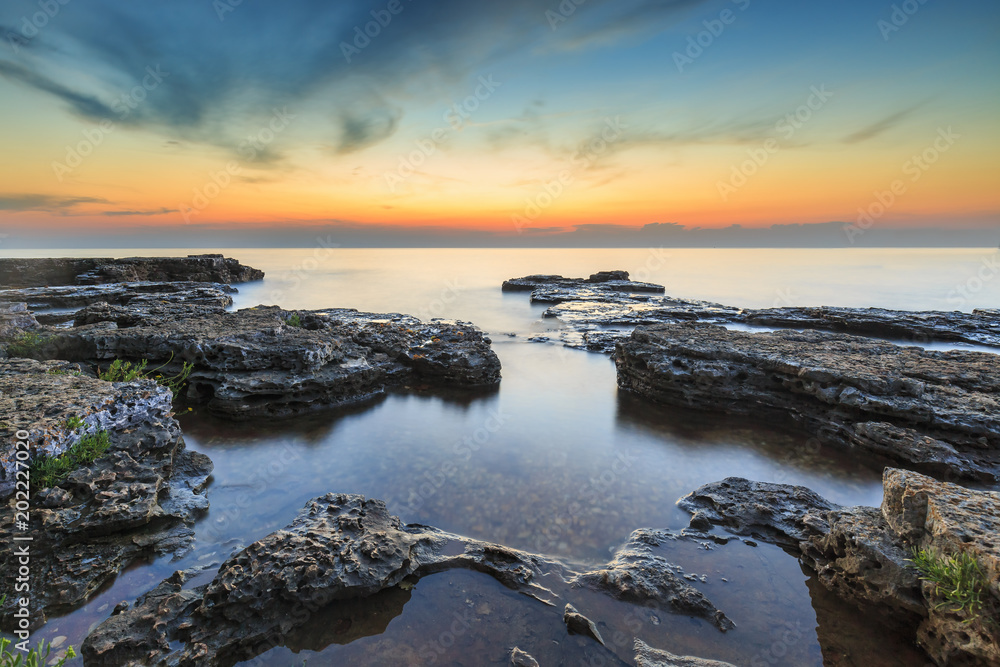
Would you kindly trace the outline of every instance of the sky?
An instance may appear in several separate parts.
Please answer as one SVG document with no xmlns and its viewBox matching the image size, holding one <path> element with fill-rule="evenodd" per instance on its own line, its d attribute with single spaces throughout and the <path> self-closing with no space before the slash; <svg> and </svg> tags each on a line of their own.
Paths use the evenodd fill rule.
<svg viewBox="0 0 1000 667">
<path fill-rule="evenodd" d="M 311 238 L 335 238 L 343 245 L 775 245 L 997 245 L 1000 238 L 1000 4 L 992 0 L 937 0 L 809 2 L 786 0 L 360 0 L 262 2 L 258 0 L 4 0 L 0 16 L 0 247 L 309 245 Z"/>
</svg>

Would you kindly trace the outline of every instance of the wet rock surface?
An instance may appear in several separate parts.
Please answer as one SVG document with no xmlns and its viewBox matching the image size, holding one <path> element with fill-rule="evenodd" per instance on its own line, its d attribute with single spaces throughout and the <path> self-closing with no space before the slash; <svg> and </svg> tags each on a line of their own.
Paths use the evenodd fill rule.
<svg viewBox="0 0 1000 667">
<path fill-rule="evenodd" d="M 12 302 L 24 302 L 30 310 L 79 308 L 100 303 L 113 306 L 128 306 L 135 310 L 165 304 L 193 304 L 218 307 L 222 309 L 233 304 L 231 295 L 236 289 L 224 284 L 181 281 L 183 282 L 150 282 L 116 283 L 87 286 L 36 287 L 17 289 L 0 290 L 0 300 Z"/>
<path fill-rule="evenodd" d="M 239 261 L 219 254 L 206 254 L 181 257 L 85 258 L 0 258 L 0 285 L 8 287 L 41 287 L 53 285 L 96 285 L 127 282 L 163 282 L 186 281 L 212 283 L 240 283 L 263 279 L 263 271 L 242 265 Z"/>
<path fill-rule="evenodd" d="M 749 535 L 784 547 L 817 573 L 819 582 L 845 600 L 882 612 L 889 623 L 913 632 L 921 645 L 938 665 L 996 665 L 1000 659 L 1000 629 L 996 624 L 1000 602 L 997 584 L 998 549 L 996 536 L 1000 533 L 1000 493 L 973 490 L 912 472 L 888 468 L 884 475 L 885 499 L 881 508 L 859 507 L 844 508 L 830 503 L 806 488 L 731 478 L 704 486 L 679 501 L 681 507 L 741 535 Z M 973 557 L 983 572 L 981 612 L 957 610 L 912 566 L 913 548 L 924 549 L 942 558 L 964 553 Z"/>
<path fill-rule="evenodd" d="M 232 312 L 207 310 L 198 306 L 145 310 L 138 313 L 94 305 L 79 316 L 89 324 L 69 329 L 50 329 L 32 357 L 78 361 L 104 368 L 114 359 L 137 361 L 148 358 L 150 368 L 162 366 L 164 375 L 176 372 L 185 361 L 194 365 L 186 396 L 192 401 L 205 404 L 215 413 L 231 417 L 284 417 L 364 399 L 391 386 L 414 382 L 471 387 L 496 385 L 500 379 L 500 362 L 483 333 L 471 324 L 438 320 L 427 323 L 406 315 L 361 313 L 354 310 L 290 311 L 264 306 Z"/>
<path fill-rule="evenodd" d="M 508 280 L 503 285 L 504 291 L 531 291 L 531 302 L 553 304 L 542 316 L 560 320 L 568 327 L 557 336 L 567 346 L 605 353 L 613 353 L 615 343 L 625 340 L 635 326 L 697 321 L 709 323 L 840 332 L 908 342 L 918 345 L 934 343 L 962 343 L 1000 348 L 1000 315 L 997 310 L 981 309 L 971 313 L 930 311 L 918 312 L 873 308 L 818 307 L 779 307 L 763 309 L 746 309 L 704 301 L 663 296 L 664 286 L 647 283 L 626 283 L 628 272 L 612 271 L 603 274 L 617 276 L 618 287 L 611 286 L 617 281 L 591 283 L 589 279 L 566 279 L 559 276 L 538 275 Z"/>
<path fill-rule="evenodd" d="M 876 339 L 812 331 L 782 331 L 750 333 L 707 324 L 685 323 L 638 327 L 627 341 L 618 344 L 615 356 L 620 387 L 657 401 L 701 409 L 790 418 L 823 441 L 857 449 L 933 474 L 988 481 L 1000 480 L 1000 356 L 988 353 L 927 351 L 913 347 L 902 347 Z"/>
<path fill-rule="evenodd" d="M 82 645 L 87 665 L 232 665 L 279 645 L 317 610 L 334 601 L 367 597 L 428 575 L 454 569 L 469 570 L 487 574 L 509 588 L 552 608 L 582 586 L 589 586 L 593 575 L 581 575 L 558 561 L 501 546 L 468 539 L 420 525 L 406 525 L 388 512 L 383 502 L 354 495 L 330 494 L 310 501 L 289 526 L 266 537 L 229 558 L 208 584 L 184 587 L 195 573 L 176 573 L 130 607 L 123 607 L 94 631 Z M 570 605 L 563 614 L 570 629 L 600 641 L 596 626 Z M 632 574 L 640 590 L 655 592 L 661 585 L 657 569 L 634 564 Z M 689 584 L 679 580 L 672 583 L 680 597 L 694 598 L 697 591 Z M 523 651 L 510 655 L 529 665 Z M 723 616 L 713 606 L 708 618 Z"/>
<path fill-rule="evenodd" d="M 213 467 L 207 457 L 186 450 L 171 409 L 171 393 L 150 381 L 113 384 L 84 375 L 78 366 L 64 362 L 40 362 L 23 359 L 0 360 L 0 434 L 3 444 L 0 474 L 0 524 L 5 535 L 22 534 L 31 536 L 32 570 L 32 622 L 42 624 L 47 614 L 66 611 L 79 605 L 132 562 L 149 554 L 184 553 L 193 539 L 192 523 L 209 505 L 202 492 Z M 16 513 L 15 481 L 25 478 L 16 474 L 37 457 L 59 455 L 85 435 L 108 431 L 111 448 L 94 462 L 69 473 L 65 480 L 50 488 L 31 487 L 27 526 L 23 525 L 24 515 Z M 14 591 L 16 542 L 5 540 L 0 545 L 0 565 L 4 590 Z M 28 460 L 17 466 L 15 433 L 27 431 Z M 12 626 L 13 599 L 8 599 L 2 619 L 4 629 Z"/>
<path fill-rule="evenodd" d="M 635 654 L 636 667 L 735 667 L 729 663 L 688 656 L 678 656 L 663 650 L 658 650 L 637 639 L 635 643 Z"/>
</svg>

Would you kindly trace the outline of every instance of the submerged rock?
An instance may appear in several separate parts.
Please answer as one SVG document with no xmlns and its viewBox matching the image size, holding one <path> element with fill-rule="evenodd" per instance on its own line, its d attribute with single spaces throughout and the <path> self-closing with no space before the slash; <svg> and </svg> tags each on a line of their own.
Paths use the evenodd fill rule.
<svg viewBox="0 0 1000 667">
<path fill-rule="evenodd" d="M 686 323 L 638 327 L 627 341 L 618 344 L 615 357 L 620 387 L 657 401 L 696 408 L 766 416 L 790 417 L 823 441 L 866 451 L 933 474 L 991 481 L 1000 480 L 1000 355 L 970 352 L 933 352 L 855 336 L 809 331 L 742 332 L 708 324 Z"/>
<path fill-rule="evenodd" d="M 31 536 L 31 608 L 34 627 L 43 623 L 47 614 L 67 611 L 77 606 L 134 561 L 145 555 L 184 552 L 193 540 L 192 522 L 209 506 L 202 492 L 213 466 L 206 456 L 185 450 L 178 423 L 172 417 L 170 392 L 150 381 L 113 384 L 83 375 L 74 364 L 16 359 L 0 360 L 0 437 L 4 443 L 0 458 L 0 497 L 6 499 L 15 494 L 15 482 L 28 482 L 29 490 L 18 484 L 16 496 L 0 507 L 0 525 L 6 535 L 21 534 Z M 40 488 L 38 479 L 30 479 L 25 467 L 40 457 L 57 457 L 86 435 L 107 432 L 111 448 L 97 460 L 74 471 L 51 488 Z M 0 568 L 3 590 L 14 591 L 16 548 L 22 544 L 5 539 L 0 545 Z M 9 598 L 3 611 L 2 628 L 11 629 L 14 598 Z M 19 512 L 13 500 L 22 500 L 29 497 L 29 513 Z M 17 441 L 28 443 L 26 448 L 17 448 Z"/>
<path fill-rule="evenodd" d="M 517 647 L 515 647 L 511 650 L 510 657 L 510 663 L 512 667 L 539 667 L 539 663 L 531 655 Z"/>
<path fill-rule="evenodd" d="M 206 404 L 211 411 L 229 417 L 288 416 L 362 399 L 383 391 L 385 387 L 414 382 L 467 386 L 493 386 L 500 381 L 500 363 L 487 337 L 472 324 L 437 320 L 426 323 L 410 316 L 369 314 L 347 309 L 293 312 L 266 306 L 227 312 L 188 307 L 119 311 L 111 308 L 92 306 L 81 315 L 90 324 L 69 329 L 51 329 L 32 357 L 78 361 L 104 367 L 117 358 L 135 362 L 148 358 L 150 369 L 164 365 L 163 374 L 174 374 L 184 362 L 193 364 L 187 399 Z"/>
<path fill-rule="evenodd" d="M 94 630 L 82 646 L 86 664 L 113 665 L 229 665 L 252 658 L 280 644 L 315 612 L 335 601 L 364 598 L 417 578 L 453 569 L 468 569 L 487 574 L 509 588 L 550 607 L 590 579 L 549 558 L 450 534 L 421 525 L 406 525 L 389 513 L 383 502 L 354 495 L 330 494 L 310 501 L 289 526 L 266 537 L 230 557 L 207 585 L 185 588 L 192 574 L 177 572 L 130 607 L 124 607 Z M 563 613 L 570 628 L 601 640 L 596 628 L 570 606 Z M 660 573 L 633 563 L 636 579 L 656 581 Z M 678 581 L 671 585 L 682 596 L 693 598 L 691 585 Z M 708 618 L 723 616 L 712 606 Z M 657 587 L 648 590 L 656 596 Z"/>
<path fill-rule="evenodd" d="M 704 659 L 688 656 L 678 656 L 668 652 L 652 648 L 638 638 L 635 642 L 635 654 L 636 667 L 734 667 L 731 663 Z"/>
<path fill-rule="evenodd" d="M 263 271 L 242 265 L 238 260 L 227 258 L 220 254 L 206 254 L 181 257 L 85 258 L 0 258 L 0 285 L 11 287 L 42 287 L 50 285 L 98 285 L 112 283 L 147 281 L 158 282 L 186 281 L 212 283 L 241 283 L 263 279 Z"/>
<path fill-rule="evenodd" d="M 603 646 L 605 643 L 593 621 L 583 615 L 571 604 L 566 604 L 563 615 L 563 620 L 571 634 L 577 634 L 589 637 Z"/>
<path fill-rule="evenodd" d="M 798 555 L 801 561 L 816 572 L 819 581 L 843 599 L 882 612 L 887 622 L 912 632 L 938 665 L 992 665 L 1000 663 L 1000 628 L 995 624 L 1000 615 L 1000 592 L 997 575 L 1000 558 L 1000 493 L 972 490 L 915 473 L 891 468 L 884 473 L 885 498 L 881 509 L 866 507 L 843 508 L 826 501 L 806 488 L 732 478 L 703 486 L 678 502 L 688 512 L 697 512 L 733 532 L 775 543 Z M 911 560 L 916 547 L 942 558 L 964 554 L 973 558 L 982 572 L 980 585 L 981 610 L 955 609 L 929 581 L 922 581 Z"/>
</svg>

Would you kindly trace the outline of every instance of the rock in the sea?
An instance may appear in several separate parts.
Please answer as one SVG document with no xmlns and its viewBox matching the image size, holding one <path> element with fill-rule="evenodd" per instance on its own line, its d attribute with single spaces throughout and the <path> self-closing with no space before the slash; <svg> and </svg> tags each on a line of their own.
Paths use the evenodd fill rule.
<svg viewBox="0 0 1000 667">
<path fill-rule="evenodd" d="M 640 529 L 633 532 L 628 541 L 615 555 L 614 559 L 602 568 L 579 575 L 572 580 L 572 585 L 600 591 L 622 600 L 641 604 L 648 603 L 667 604 L 673 612 L 706 619 L 723 632 L 735 628 L 735 624 L 704 595 L 672 571 L 670 563 L 655 550 L 667 541 L 676 537 L 660 531 Z"/>
<path fill-rule="evenodd" d="M 626 338 L 635 326 L 683 322 L 697 322 L 851 333 L 921 345 L 933 343 L 966 343 L 1000 348 L 1000 311 L 983 309 L 971 312 L 903 311 L 878 308 L 808 307 L 779 307 L 764 309 L 746 309 L 709 302 L 664 296 L 662 286 L 640 283 L 620 283 L 628 277 L 626 272 L 605 272 L 615 276 L 609 280 L 595 280 L 601 273 L 586 279 L 567 279 L 560 276 L 539 275 L 509 280 L 502 285 L 504 291 L 531 291 L 531 302 L 555 304 L 545 311 L 544 317 L 557 318 L 568 327 L 557 335 L 566 346 L 608 353 L 613 352 L 615 343 Z M 617 280 L 620 288 L 612 287 Z"/>
<path fill-rule="evenodd" d="M 115 359 L 134 361 L 148 358 L 150 368 L 165 364 L 164 373 L 175 373 L 185 361 L 194 364 L 188 387 L 188 399 L 205 404 L 215 413 L 230 417 L 287 416 L 367 398 L 391 386 L 414 382 L 471 387 L 496 385 L 500 379 L 500 363 L 487 336 L 471 324 L 438 320 L 423 322 L 413 317 L 395 314 L 379 315 L 344 309 L 294 312 L 263 306 L 232 312 L 143 309 L 133 318 L 116 310 L 93 307 L 84 312 L 91 324 L 70 329 L 51 329 L 32 357 L 48 359 L 66 359 L 104 368 Z"/>
<path fill-rule="evenodd" d="M 600 644 L 604 646 L 604 641 L 594 622 L 582 614 L 571 604 L 566 604 L 563 615 L 563 620 L 571 634 L 578 634 L 592 638 Z"/>
<path fill-rule="evenodd" d="M 634 648 L 635 654 L 636 667 L 736 667 L 729 663 L 688 656 L 678 656 L 666 651 L 655 649 L 640 640 L 636 639 Z"/>
<path fill-rule="evenodd" d="M 502 286 L 503 291 L 532 291 L 530 299 L 536 303 L 558 303 L 568 300 L 590 300 L 599 301 L 606 298 L 614 298 L 619 295 L 640 294 L 662 294 L 665 290 L 663 286 L 650 283 L 631 281 L 627 271 L 618 270 L 599 272 L 587 278 L 567 278 L 557 275 L 534 275 L 506 280 Z"/>
<path fill-rule="evenodd" d="M 512 667 L 539 667 L 539 663 L 528 653 L 515 646 L 511 651 L 510 656 L 510 663 Z"/>
<path fill-rule="evenodd" d="M 932 474 L 988 481 L 1000 480 L 1000 355 L 974 352 L 934 352 L 856 336 L 810 331 L 743 332 L 709 324 L 687 323 L 638 327 L 627 341 L 618 344 L 615 356 L 620 387 L 657 401 L 708 410 L 790 418 L 823 441 L 859 449 Z"/>
<path fill-rule="evenodd" d="M 113 384 L 83 375 L 75 365 L 62 362 L 39 362 L 23 359 L 0 360 L 0 438 L 4 444 L 0 456 L 0 498 L 11 499 L 0 508 L 0 525 L 5 535 L 24 534 L 31 536 L 32 574 L 31 604 L 33 625 L 43 624 L 47 614 L 67 611 L 77 606 L 134 561 L 148 554 L 181 553 L 194 539 L 193 522 L 209 505 L 202 492 L 213 467 L 206 456 L 185 450 L 178 425 L 171 412 L 171 393 L 150 380 Z M 110 449 L 97 460 L 74 471 L 51 488 L 40 488 L 38 479 L 30 479 L 25 467 L 41 456 L 56 457 L 87 435 L 108 432 Z M 0 545 L 0 568 L 3 590 L 13 591 L 17 571 L 15 549 L 22 544 L 4 539 Z M 11 596 L 3 610 L 1 626 L 10 630 L 15 601 Z M 27 496 L 30 512 L 20 514 L 14 501 Z"/>
<path fill-rule="evenodd" d="M 224 562 L 210 583 L 185 589 L 190 574 L 178 572 L 130 607 L 124 608 L 97 627 L 82 645 L 86 664 L 117 666 L 133 664 L 212 667 L 227 666 L 253 657 L 279 644 L 315 612 L 336 601 L 368 597 L 387 588 L 451 569 L 468 569 L 487 574 L 509 588 L 551 608 L 590 579 L 549 558 L 462 537 L 419 525 L 406 525 L 388 512 L 383 502 L 355 495 L 331 494 L 310 501 L 291 524 L 240 551 Z M 637 563 L 634 568 L 635 577 L 655 582 L 659 572 L 641 571 Z M 572 608 L 564 610 L 574 632 L 582 621 Z M 722 615 L 713 607 L 710 617 Z"/>
<path fill-rule="evenodd" d="M 213 283 L 241 283 L 263 279 L 263 271 L 242 265 L 239 261 L 219 254 L 206 254 L 181 257 L 83 258 L 0 258 L 0 286 L 11 287 L 42 287 L 52 285 L 97 285 L 111 283 L 148 281 L 155 282 L 187 281 Z"/>
<path fill-rule="evenodd" d="M 835 506 L 805 488 L 731 478 L 704 486 L 679 501 L 681 508 L 699 513 L 731 531 L 775 543 L 798 555 L 803 563 L 815 571 L 820 582 L 837 595 L 853 603 L 882 612 L 887 622 L 912 633 L 938 665 L 994 665 L 1000 663 L 1000 629 L 995 622 L 1000 616 L 1000 592 L 997 587 L 997 573 L 1000 560 L 997 537 L 1000 533 L 1000 493 L 973 490 L 912 472 L 888 468 L 884 475 L 884 501 L 881 508 Z M 939 558 L 967 554 L 973 558 L 983 574 L 978 585 L 983 604 L 980 610 L 956 609 L 930 581 L 924 581 L 912 561 L 915 548 L 923 549 Z"/>
</svg>

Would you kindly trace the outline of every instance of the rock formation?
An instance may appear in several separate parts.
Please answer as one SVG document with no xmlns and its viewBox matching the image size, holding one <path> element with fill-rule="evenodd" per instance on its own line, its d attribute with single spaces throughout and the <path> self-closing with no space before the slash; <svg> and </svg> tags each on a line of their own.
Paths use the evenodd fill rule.
<svg viewBox="0 0 1000 667">
<path fill-rule="evenodd" d="M 209 584 L 185 589 L 190 573 L 177 572 L 130 607 L 123 606 L 88 637 L 82 648 L 87 664 L 115 666 L 133 664 L 193 666 L 229 665 L 251 658 L 281 641 L 315 612 L 333 602 L 366 597 L 408 581 L 452 569 L 470 569 L 490 575 L 505 586 L 549 607 L 573 594 L 574 589 L 584 587 L 600 591 L 602 573 L 616 568 L 612 564 L 597 572 L 577 573 L 558 561 L 497 545 L 464 538 L 421 525 L 406 525 L 388 512 L 383 502 L 354 495 L 330 494 L 310 501 L 290 525 L 245 548 L 225 561 Z M 673 611 L 685 612 L 671 603 L 675 599 L 699 601 L 686 612 L 716 623 L 726 617 L 689 584 L 678 579 L 664 580 L 654 561 L 648 558 L 644 562 L 632 561 L 630 577 L 615 584 L 622 595 L 663 595 L 662 601 Z M 570 606 L 563 612 L 570 629 L 600 641 L 596 626 Z M 523 664 L 527 661 L 522 652 L 516 655 Z M 639 539 L 632 550 L 642 550 Z"/>
<path fill-rule="evenodd" d="M 932 352 L 913 347 L 902 347 L 875 339 L 812 331 L 742 332 L 707 324 L 687 323 L 638 327 L 627 341 L 619 343 L 615 356 L 620 387 L 657 401 L 696 408 L 764 416 L 789 417 L 826 442 L 857 449 L 934 474 L 990 481 L 1000 480 L 1000 355 L 972 352 Z"/>
<path fill-rule="evenodd" d="M 740 535 L 749 535 L 784 547 L 817 573 L 820 582 L 839 596 L 862 607 L 880 610 L 888 623 L 915 633 L 919 642 L 938 665 L 995 665 L 1000 663 L 1000 588 L 997 581 L 1000 557 L 1000 493 L 973 490 L 908 471 L 889 468 L 884 473 L 884 500 L 881 508 L 836 506 L 803 487 L 755 482 L 735 477 L 703 486 L 678 502 L 682 508 Z M 965 554 L 975 560 L 981 573 L 978 584 L 983 607 L 976 609 L 958 609 L 913 566 L 914 549 L 922 549 L 940 559 Z"/>
<path fill-rule="evenodd" d="M 0 361 L 0 442 L 4 442 L 0 457 L 0 525 L 5 535 L 24 534 L 31 537 L 32 571 L 30 599 L 33 625 L 42 624 L 47 613 L 66 611 L 82 603 L 104 583 L 141 556 L 156 553 L 177 553 L 186 549 L 193 538 L 192 522 L 209 506 L 201 492 L 213 467 L 206 456 L 185 450 L 178 425 L 171 413 L 171 393 L 150 380 L 114 384 L 84 375 L 76 364 L 9 359 Z M 49 488 L 40 487 L 38 479 L 30 480 L 25 468 L 40 457 L 57 457 L 86 435 L 107 432 L 111 448 L 93 463 L 70 472 L 64 480 Z M 0 568 L 3 591 L 13 591 L 16 573 L 14 549 L 22 544 L 6 539 L 0 543 Z M 27 482 L 16 487 L 30 499 L 28 513 L 19 513 L 14 501 L 15 481 Z M 2 626 L 9 629 L 14 600 L 10 596 L 3 611 Z M 27 458 L 18 458 L 18 450 L 27 452 Z M 21 449 L 15 443 L 27 442 Z"/>
</svg>

